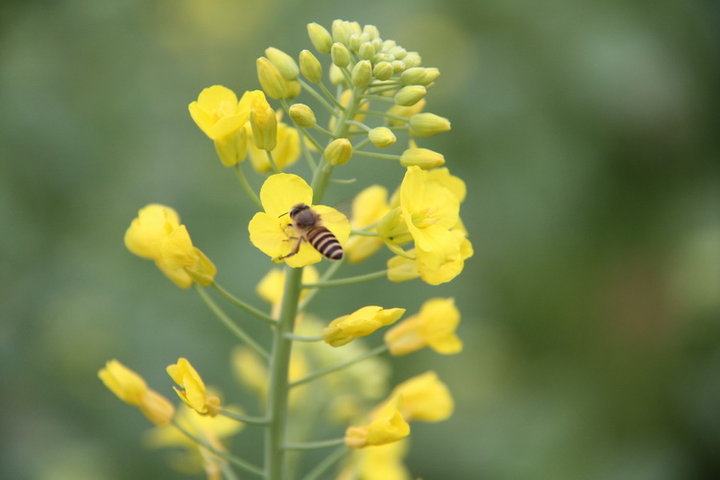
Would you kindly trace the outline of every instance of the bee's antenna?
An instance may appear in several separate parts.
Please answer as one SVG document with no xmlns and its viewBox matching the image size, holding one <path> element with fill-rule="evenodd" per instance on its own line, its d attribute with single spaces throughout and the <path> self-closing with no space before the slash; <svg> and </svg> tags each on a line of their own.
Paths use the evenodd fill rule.
<svg viewBox="0 0 720 480">
<path fill-rule="evenodd" d="M 281 217 L 288 214 L 290 212 L 286 212 L 278 216 L 278 218 L 282 218 Z"/>
</svg>

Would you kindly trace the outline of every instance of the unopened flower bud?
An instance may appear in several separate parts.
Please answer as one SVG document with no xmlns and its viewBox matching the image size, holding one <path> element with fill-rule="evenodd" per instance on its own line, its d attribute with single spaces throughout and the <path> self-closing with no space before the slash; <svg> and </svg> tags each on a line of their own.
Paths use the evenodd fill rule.
<svg viewBox="0 0 720 480">
<path fill-rule="evenodd" d="M 399 60 L 392 60 L 391 64 L 393 68 L 393 72 L 398 74 L 403 72 L 406 68 L 406 64 L 403 61 Z"/>
<path fill-rule="evenodd" d="M 439 77 L 440 73 L 438 69 L 433 67 L 431 68 L 413 67 L 407 69 L 402 73 L 400 78 L 402 83 L 406 85 L 423 85 L 425 86 L 430 84 Z"/>
<path fill-rule="evenodd" d="M 368 60 L 360 60 L 353 68 L 351 77 L 354 86 L 363 89 L 367 87 L 372 80 L 372 63 Z"/>
<path fill-rule="evenodd" d="M 396 143 L 397 139 L 393 132 L 389 128 L 385 127 L 378 127 L 374 128 L 368 132 L 368 137 L 371 143 L 375 146 L 379 148 L 386 148 L 391 146 Z"/>
<path fill-rule="evenodd" d="M 314 47 L 318 52 L 326 54 L 330 53 L 330 50 L 333 42 L 330 34 L 327 29 L 317 23 L 309 23 L 307 26 L 308 35 Z"/>
<path fill-rule="evenodd" d="M 345 67 L 349 64 L 350 60 L 350 53 L 345 45 L 341 43 L 337 42 L 332 45 L 331 50 L 332 63 L 341 68 Z"/>
<path fill-rule="evenodd" d="M 295 122 L 298 126 L 303 127 L 313 127 L 316 123 L 316 118 L 312 109 L 308 106 L 301 103 L 297 103 L 290 106 L 289 111 L 289 115 Z"/>
<path fill-rule="evenodd" d="M 379 80 L 386 80 L 390 78 L 393 73 L 393 69 L 391 64 L 383 61 L 376 64 L 373 70 L 373 76 Z"/>
<path fill-rule="evenodd" d="M 448 131 L 452 128 L 449 120 L 443 117 L 430 113 L 419 113 L 409 118 L 410 135 L 417 137 L 426 137 Z"/>
<path fill-rule="evenodd" d="M 258 79 L 262 88 L 267 95 L 272 98 L 277 99 L 283 98 L 285 95 L 285 82 L 282 76 L 276 67 L 265 57 L 261 57 L 256 60 Z"/>
<path fill-rule="evenodd" d="M 382 47 L 383 45 L 383 50 L 389 51 L 393 48 L 397 46 L 397 45 L 396 41 L 389 39 L 384 41 L 383 40 Z"/>
<path fill-rule="evenodd" d="M 395 57 L 396 59 L 401 60 L 407 55 L 407 52 L 403 47 L 399 46 L 395 46 L 389 50 L 389 53 Z"/>
<path fill-rule="evenodd" d="M 367 34 L 371 40 L 379 37 L 379 32 L 378 28 L 374 25 L 365 25 L 363 28 L 363 33 Z"/>
<path fill-rule="evenodd" d="M 428 149 L 413 147 L 415 148 L 410 148 L 404 151 L 400 158 L 400 162 L 404 167 L 417 166 L 423 169 L 429 169 L 441 166 L 446 162 L 443 155 L 437 152 Z"/>
<path fill-rule="evenodd" d="M 317 83 L 321 81 L 322 77 L 322 66 L 318 59 L 307 49 L 301 51 L 299 55 L 300 69 L 303 76 L 309 81 L 313 83 Z"/>
<path fill-rule="evenodd" d="M 345 81 L 345 78 L 341 70 L 336 65 L 332 64 L 330 68 L 328 73 L 331 84 L 337 85 Z"/>
<path fill-rule="evenodd" d="M 370 60 L 375 54 L 375 50 L 371 43 L 365 42 L 360 45 L 358 52 L 358 56 L 362 59 Z"/>
<path fill-rule="evenodd" d="M 298 66 L 293 58 L 284 52 L 274 47 L 270 47 L 265 50 L 266 56 L 270 61 L 278 70 L 285 80 L 295 80 L 299 74 L 299 70 Z"/>
<path fill-rule="evenodd" d="M 350 141 L 346 138 L 339 138 L 332 141 L 324 150 L 324 155 L 331 165 L 342 165 L 348 162 L 352 155 L 352 146 Z"/>
<path fill-rule="evenodd" d="M 406 86 L 401 89 L 395 94 L 394 98 L 395 104 L 403 106 L 410 106 L 414 105 L 419 101 L 426 95 L 427 91 L 425 87 L 418 85 L 413 85 L 409 86 Z"/>
<path fill-rule="evenodd" d="M 349 39 L 349 49 L 354 52 L 358 51 L 361 44 L 360 36 L 357 34 L 352 34 Z"/>
<path fill-rule="evenodd" d="M 216 152 L 223 165 L 230 167 L 245 160 L 247 152 L 247 133 L 244 127 L 242 127 L 236 132 L 221 138 L 214 141 Z"/>
<path fill-rule="evenodd" d="M 400 206 L 391 210 L 382 218 L 378 222 L 377 227 L 377 231 L 380 237 L 389 242 L 399 245 L 409 242 L 413 239 L 403 218 Z"/>
<path fill-rule="evenodd" d="M 331 28 L 332 32 L 332 38 L 334 42 L 338 42 L 343 44 L 347 44 L 351 33 L 348 27 L 348 22 L 341 20 L 337 19 L 333 21 Z"/>
<path fill-rule="evenodd" d="M 253 108 L 250 115 L 250 121 L 253 134 L 253 140 L 258 149 L 269 151 L 274 149 L 277 143 L 277 120 L 274 112 L 272 108 L 267 107 L 263 108 Z"/>
<path fill-rule="evenodd" d="M 422 61 L 420 55 L 416 52 L 408 52 L 404 58 L 403 57 L 403 61 L 407 68 L 411 68 L 416 67 L 421 65 Z"/>
<path fill-rule="evenodd" d="M 284 82 L 285 93 L 283 98 L 287 99 L 291 99 L 297 97 L 300 93 L 302 88 L 300 83 L 296 80 L 290 80 Z"/>
</svg>

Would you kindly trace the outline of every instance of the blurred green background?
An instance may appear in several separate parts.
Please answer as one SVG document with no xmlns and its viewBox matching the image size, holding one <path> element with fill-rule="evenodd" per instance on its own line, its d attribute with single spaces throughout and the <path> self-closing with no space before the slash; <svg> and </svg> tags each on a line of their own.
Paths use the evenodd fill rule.
<svg viewBox="0 0 720 480">
<path fill-rule="evenodd" d="M 199 246 L 220 266 L 220 282 L 260 306 L 253 289 L 268 267 L 267 258 L 248 244 L 246 224 L 254 210 L 187 114 L 187 105 L 206 86 L 220 83 L 239 91 L 258 88 L 253 61 L 271 44 L 293 54 L 309 46 L 304 24 L 340 18 L 378 25 L 382 35 L 422 54 L 425 65 L 439 67 L 443 75 L 429 94 L 428 110 L 452 119 L 453 131 L 422 143 L 445 154 L 452 171 L 467 181 L 469 193 L 461 211 L 477 253 L 454 282 L 435 288 L 416 281 L 391 287 L 379 281 L 319 295 L 316 310 L 329 317 L 367 303 L 388 305 L 400 298 L 412 313 L 431 296 L 454 296 L 462 313 L 463 354 L 445 357 L 426 351 L 394 361 L 394 382 L 432 368 L 450 385 L 458 404 L 455 416 L 442 424 L 416 426 L 408 459 L 411 471 L 424 479 L 544 480 L 549 479 L 656 480 L 720 478 L 720 149 L 718 140 L 720 85 L 720 11 L 714 2 L 670 0 L 658 2 L 569 0 L 403 1 L 78 0 L 61 2 L 7 1 L 0 6 L 0 242 L 1 254 L 0 359 L 2 372 L 0 477 L 10 479 L 160 479 L 181 477 L 167 467 L 165 453 L 144 450 L 139 437 L 150 424 L 132 408 L 120 403 L 100 384 L 95 372 L 109 358 L 120 358 L 166 395 L 172 395 L 163 367 L 182 355 L 190 358 L 210 383 L 222 385 L 229 397 L 238 390 L 226 372 L 232 340 L 192 292 L 179 291 L 148 262 L 134 257 L 123 248 L 122 234 L 140 206 L 153 201 L 175 206 Z M 331 203 L 347 203 L 362 185 L 372 181 L 393 187 L 402 172 L 379 160 L 358 159 L 346 171 L 361 178 L 357 185 L 332 187 Z M 233 441 L 234 448 L 251 457 L 259 451 L 256 438 L 248 430 Z M 370 264 L 348 267 L 343 275 L 375 270 L 385 255 Z"/>
</svg>

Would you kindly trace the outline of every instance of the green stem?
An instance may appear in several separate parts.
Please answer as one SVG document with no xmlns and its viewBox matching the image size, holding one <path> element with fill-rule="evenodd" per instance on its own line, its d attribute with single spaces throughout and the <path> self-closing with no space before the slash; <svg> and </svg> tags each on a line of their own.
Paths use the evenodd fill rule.
<svg viewBox="0 0 720 480">
<path fill-rule="evenodd" d="M 377 100 L 387 102 L 394 103 L 394 98 L 392 97 L 387 97 L 379 95 L 366 94 L 362 96 L 364 97 L 362 98 L 369 100 Z"/>
<path fill-rule="evenodd" d="M 371 152 L 354 150 L 352 155 L 356 155 L 364 157 L 383 159 L 398 161 L 400 160 L 400 156 L 398 155 L 378 153 L 376 152 Z"/>
<path fill-rule="evenodd" d="M 333 439 L 318 441 L 313 441 L 305 442 L 294 444 L 286 444 L 284 447 L 285 450 L 310 450 L 319 449 L 337 446 L 344 445 L 344 438 L 337 438 Z"/>
<path fill-rule="evenodd" d="M 224 416 L 243 423 L 250 425 L 265 426 L 269 424 L 269 419 L 265 418 L 245 416 L 231 411 L 225 410 L 221 410 L 220 414 Z"/>
<path fill-rule="evenodd" d="M 233 321 L 212 299 L 203 288 L 196 284 L 195 285 L 195 289 L 209 308 L 224 325 L 238 337 L 265 359 L 269 358 L 268 352 L 263 348 Z"/>
<path fill-rule="evenodd" d="M 366 110 L 362 112 L 367 115 L 378 116 L 383 117 L 389 119 L 400 121 L 405 123 L 409 122 L 409 118 L 391 114 L 385 112 L 370 110 Z"/>
<path fill-rule="evenodd" d="M 315 466 L 309 473 L 302 478 L 302 480 L 318 480 L 324 473 L 344 456 L 351 451 L 345 445 L 335 450 L 322 461 Z"/>
<path fill-rule="evenodd" d="M 239 181 L 242 188 L 246 194 L 259 208 L 263 209 L 262 203 L 257 195 L 251 186 L 248 182 L 241 167 L 241 163 L 235 164 L 236 175 Z"/>
<path fill-rule="evenodd" d="M 247 472 L 252 473 L 263 478 L 264 473 L 260 468 L 248 462 L 216 448 L 205 440 L 189 432 L 176 421 L 174 419 L 173 425 L 186 436 L 194 442 L 218 456 L 226 460 Z"/>
<path fill-rule="evenodd" d="M 324 281 L 320 281 L 310 284 L 303 284 L 302 288 L 320 288 L 334 286 L 343 286 L 385 277 L 387 274 L 387 269 L 362 275 L 333 280 Z"/>
<path fill-rule="evenodd" d="M 289 387 L 288 379 L 289 365 L 292 346 L 292 341 L 284 337 L 286 333 L 293 333 L 295 320 L 297 314 L 303 268 L 294 268 L 286 267 L 286 278 L 279 322 L 274 334 L 272 356 L 270 368 L 270 384 L 268 396 L 267 409 L 271 420 L 267 430 L 265 449 L 265 471 L 267 480 L 279 480 L 283 478 L 284 451 L 282 447 L 285 442 L 285 436 L 287 425 L 287 414 Z"/>
<path fill-rule="evenodd" d="M 225 298 L 233 304 L 239 307 L 267 323 L 273 326 L 277 324 L 277 320 L 273 318 L 269 315 L 241 300 L 231 294 L 215 281 L 211 285 Z"/>
<path fill-rule="evenodd" d="M 322 81 L 317 84 L 320 88 L 323 93 L 341 110 L 344 110 L 344 107 L 342 105 L 338 100 L 327 88 Z"/>
<path fill-rule="evenodd" d="M 328 267 L 320 278 L 319 281 L 323 282 L 329 280 L 339 269 L 343 265 L 343 260 L 339 260 L 341 261 L 334 262 Z M 321 289 L 315 288 L 306 294 L 304 298 L 299 307 L 300 311 L 303 311 L 314 297 Z"/>
<path fill-rule="evenodd" d="M 295 341 L 304 342 L 315 342 L 320 341 L 324 338 L 321 336 L 304 336 L 298 335 L 291 333 L 285 334 L 285 338 Z"/>
<path fill-rule="evenodd" d="M 265 152 L 267 156 L 268 160 L 269 163 L 274 174 L 275 173 L 281 173 L 281 171 L 277 165 L 272 154 L 272 150 L 266 150 Z"/>
<path fill-rule="evenodd" d="M 356 182 L 358 178 L 344 179 L 331 179 L 333 178 L 329 179 L 330 183 L 343 184 L 351 184 Z"/>
<path fill-rule="evenodd" d="M 299 77 L 298 80 L 304 90 L 308 92 L 312 96 L 325 108 L 332 114 L 335 115 L 335 108 L 331 105 L 309 84 Z"/>
<path fill-rule="evenodd" d="M 314 139 L 309 133 L 307 129 L 308 128 L 301 127 L 301 131 L 302 130 L 304 134 L 317 150 L 322 153 L 323 149 L 324 150 L 317 140 Z"/>
<path fill-rule="evenodd" d="M 368 132 L 372 129 L 370 127 L 361 122 L 356 121 L 352 120 L 348 120 L 347 123 L 351 125 L 357 126 L 359 127 L 366 132 Z"/>
<path fill-rule="evenodd" d="M 365 138 L 353 146 L 353 150 L 356 150 L 361 148 L 370 143 L 370 141 L 369 137 L 365 137 Z"/>
<path fill-rule="evenodd" d="M 389 348 L 384 344 L 383 344 L 353 359 L 319 370 L 304 377 L 290 384 L 291 388 L 307 383 L 323 376 L 340 370 L 366 359 L 386 352 Z"/>
<path fill-rule="evenodd" d="M 327 136 L 332 138 L 333 137 L 333 133 L 321 126 L 317 124 L 316 123 L 313 127 L 311 127 Z"/>
</svg>

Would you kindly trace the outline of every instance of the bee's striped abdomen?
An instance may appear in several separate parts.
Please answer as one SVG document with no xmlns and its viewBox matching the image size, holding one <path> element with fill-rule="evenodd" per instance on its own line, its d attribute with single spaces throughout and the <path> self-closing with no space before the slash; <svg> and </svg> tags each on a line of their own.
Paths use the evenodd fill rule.
<svg viewBox="0 0 720 480">
<path fill-rule="evenodd" d="M 342 247 L 334 234 L 325 227 L 321 226 L 317 226 L 309 230 L 306 235 L 306 240 L 317 250 L 326 257 L 332 260 L 340 260 L 343 256 L 343 252 Z"/>
</svg>

